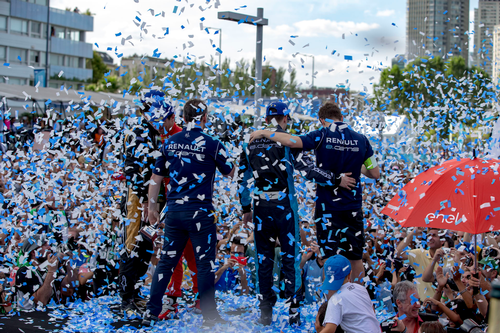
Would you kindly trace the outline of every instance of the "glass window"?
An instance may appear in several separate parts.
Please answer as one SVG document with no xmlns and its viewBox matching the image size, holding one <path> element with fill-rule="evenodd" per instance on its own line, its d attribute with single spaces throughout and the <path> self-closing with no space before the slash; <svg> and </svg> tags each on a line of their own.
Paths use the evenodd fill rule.
<svg viewBox="0 0 500 333">
<path fill-rule="evenodd" d="M 1 62 L 5 62 L 6 58 L 6 47 L 4 46 L 0 46 L 0 60 Z"/>
<path fill-rule="evenodd" d="M 34 3 L 35 4 L 47 6 L 47 0 L 22 0 L 30 3 Z"/>
<path fill-rule="evenodd" d="M 7 29 L 7 17 L 5 16 L 0 16 L 0 31 L 6 31 Z"/>
<path fill-rule="evenodd" d="M 40 62 L 40 66 L 45 66 L 46 62 L 46 53 L 44 52 L 40 52 L 40 58 L 39 56 Z"/>
<path fill-rule="evenodd" d="M 67 39 L 69 39 L 75 41 L 80 41 L 80 31 L 78 31 L 68 30 Z"/>
<path fill-rule="evenodd" d="M 45 64 L 45 52 L 37 51 L 32 51 L 34 50 L 30 51 L 30 65 L 35 66 L 44 66 Z"/>
<path fill-rule="evenodd" d="M 27 50 L 23 49 L 13 48 L 11 46 L 9 53 L 9 61 L 10 63 L 19 64 L 27 64 Z"/>
<path fill-rule="evenodd" d="M 50 63 L 51 65 L 60 66 L 64 66 L 64 56 L 62 55 L 54 54 L 50 54 Z"/>
<path fill-rule="evenodd" d="M 31 22 L 31 36 L 34 37 L 41 37 L 41 32 L 42 24 L 39 22 Z"/>
<path fill-rule="evenodd" d="M 10 28 L 11 26 L 11 33 L 23 34 L 27 35 L 28 33 L 28 22 L 25 20 L 18 19 L 14 18 L 11 17 L 10 22 L 11 20 Z"/>
<path fill-rule="evenodd" d="M 76 68 L 80 67 L 77 65 L 79 65 L 79 61 L 78 57 L 68 57 L 69 59 L 68 67 Z"/>
<path fill-rule="evenodd" d="M 25 85 L 26 83 L 26 79 L 24 78 L 19 78 L 9 77 L 8 84 L 17 85 Z"/>
<path fill-rule="evenodd" d="M 51 36 L 54 37 L 62 39 L 66 38 L 65 37 L 65 29 L 61 27 L 53 26 L 52 25 L 51 32 Z"/>
</svg>

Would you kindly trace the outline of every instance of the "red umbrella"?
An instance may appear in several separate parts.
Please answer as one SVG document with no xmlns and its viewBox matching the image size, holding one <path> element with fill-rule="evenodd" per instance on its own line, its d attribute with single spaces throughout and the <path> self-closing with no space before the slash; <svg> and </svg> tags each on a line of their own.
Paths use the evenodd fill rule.
<svg viewBox="0 0 500 333">
<path fill-rule="evenodd" d="M 500 161 L 492 159 L 488 160 L 477 158 L 472 159 L 455 159 L 447 161 L 418 175 L 398 192 L 381 212 L 389 216 L 405 227 L 429 227 L 459 231 L 463 231 L 475 234 L 492 231 L 500 229 Z"/>
</svg>

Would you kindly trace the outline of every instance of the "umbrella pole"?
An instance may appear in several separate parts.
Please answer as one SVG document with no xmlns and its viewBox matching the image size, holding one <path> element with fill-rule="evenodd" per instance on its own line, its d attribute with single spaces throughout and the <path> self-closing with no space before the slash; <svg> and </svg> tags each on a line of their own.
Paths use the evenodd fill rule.
<svg viewBox="0 0 500 333">
<path fill-rule="evenodd" d="M 473 276 L 478 279 L 479 277 L 478 266 L 477 239 L 477 234 L 474 234 L 474 253 L 475 259 L 474 264 L 475 268 Z M 473 289 L 473 295 L 477 295 L 479 291 L 479 288 L 474 286 Z"/>
</svg>

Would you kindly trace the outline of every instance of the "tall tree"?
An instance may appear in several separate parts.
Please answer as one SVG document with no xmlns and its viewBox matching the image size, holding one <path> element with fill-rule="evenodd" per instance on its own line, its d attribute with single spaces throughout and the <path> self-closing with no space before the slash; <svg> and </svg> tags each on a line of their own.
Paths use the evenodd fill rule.
<svg viewBox="0 0 500 333">
<path fill-rule="evenodd" d="M 465 60 L 460 57 L 452 57 L 444 60 L 440 57 L 425 57 L 416 59 L 407 65 L 402 71 L 396 65 L 381 72 L 380 82 L 375 88 L 375 109 L 381 111 L 394 110 L 411 118 L 420 119 L 424 129 L 435 132 L 438 138 L 449 136 L 451 129 L 462 123 L 468 126 L 473 126 L 477 119 L 484 111 L 484 103 L 490 103 L 494 94 L 491 81 L 485 72 L 475 67 L 469 68 L 465 65 Z"/>
</svg>

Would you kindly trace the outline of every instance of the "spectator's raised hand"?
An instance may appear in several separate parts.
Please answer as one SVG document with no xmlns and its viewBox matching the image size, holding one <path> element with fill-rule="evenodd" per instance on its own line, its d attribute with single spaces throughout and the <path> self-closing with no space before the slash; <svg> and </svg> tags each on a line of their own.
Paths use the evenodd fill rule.
<svg viewBox="0 0 500 333">
<path fill-rule="evenodd" d="M 238 263 L 237 260 L 233 259 L 229 258 L 231 259 L 228 259 L 226 264 L 223 266 L 226 266 L 228 268 L 232 268 Z"/>
<path fill-rule="evenodd" d="M 320 250 L 320 248 L 316 241 L 312 241 L 311 244 L 310 248 L 313 250 L 311 251 L 317 255 L 321 255 Z"/>
<path fill-rule="evenodd" d="M 445 253 L 443 249 L 442 248 L 438 248 L 440 249 L 437 249 L 434 255 L 433 261 L 434 260 L 435 262 L 439 262 L 442 258 L 443 260 Z"/>
<path fill-rule="evenodd" d="M 406 327 L 402 321 L 396 317 L 396 321 L 397 325 L 391 329 L 391 332 L 404 332 L 406 328 Z"/>
<path fill-rule="evenodd" d="M 376 276 L 380 279 L 383 275 L 385 271 L 386 267 L 386 263 L 385 261 L 380 264 L 379 269 Z"/>
<path fill-rule="evenodd" d="M 58 267 L 58 260 L 57 256 L 50 254 L 47 260 L 48 263 L 47 268 L 48 272 L 50 273 L 54 273 L 57 271 Z"/>
<path fill-rule="evenodd" d="M 312 248 L 313 247 L 307 247 L 303 254 L 302 255 L 302 259 L 304 262 L 309 260 L 312 256 L 314 252 Z"/>
<path fill-rule="evenodd" d="M 480 281 L 482 277 L 482 273 L 480 271 L 478 277 L 474 277 L 475 270 L 472 270 L 466 275 L 466 277 L 464 273 L 464 277 L 466 278 L 466 287 L 468 291 L 472 293 L 474 287 L 480 288 Z"/>
<path fill-rule="evenodd" d="M 449 276 L 449 274 L 444 275 L 443 270 L 444 269 L 440 266 L 439 265 L 436 269 L 436 279 L 438 283 L 438 286 L 443 288 L 446 286 Z"/>
<path fill-rule="evenodd" d="M 454 268 L 453 266 L 451 270 L 453 277 L 454 281 L 460 281 L 462 273 L 461 275 L 460 270 L 461 269 L 457 266 L 454 266 Z"/>
</svg>

